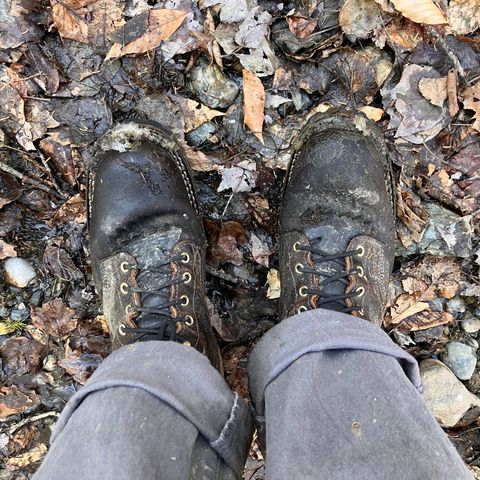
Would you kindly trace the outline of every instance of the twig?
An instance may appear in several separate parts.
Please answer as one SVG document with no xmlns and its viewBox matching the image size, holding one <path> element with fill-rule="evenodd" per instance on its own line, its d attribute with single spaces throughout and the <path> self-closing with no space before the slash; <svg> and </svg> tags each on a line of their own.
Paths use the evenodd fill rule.
<svg viewBox="0 0 480 480">
<path fill-rule="evenodd" d="M 61 197 L 57 192 L 35 180 L 19 172 L 15 169 L 4 163 L 4 162 L 0 161 L 0 170 L 1 170 L 14 176 L 22 181 L 31 185 L 34 187 L 44 191 L 53 195 L 58 198 Z"/>
<path fill-rule="evenodd" d="M 10 435 L 25 425 L 29 423 L 31 423 L 41 419 L 54 416 L 56 417 L 60 416 L 58 415 L 60 414 L 54 411 L 50 411 L 48 412 L 47 412 L 30 417 L 28 417 L 21 421 L 15 424 L 10 427 L 9 432 Z"/>
</svg>

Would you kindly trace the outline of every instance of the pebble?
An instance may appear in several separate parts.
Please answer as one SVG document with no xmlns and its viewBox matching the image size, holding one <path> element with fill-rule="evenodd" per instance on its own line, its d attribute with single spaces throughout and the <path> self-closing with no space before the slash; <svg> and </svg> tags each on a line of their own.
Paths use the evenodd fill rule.
<svg viewBox="0 0 480 480">
<path fill-rule="evenodd" d="M 223 73 L 217 65 L 204 57 L 200 57 L 191 70 L 189 76 L 187 85 L 190 91 L 205 105 L 214 109 L 224 109 L 232 105 L 239 93 L 239 88 L 237 84 Z"/>
<path fill-rule="evenodd" d="M 197 128 L 187 133 L 185 137 L 189 145 L 195 147 L 199 146 L 205 142 L 216 132 L 216 126 L 212 122 L 208 122 L 203 124 Z"/>
<path fill-rule="evenodd" d="M 480 407 L 480 399 L 476 396 L 467 390 L 465 386 L 457 379 L 451 370 L 440 361 L 431 359 L 427 359 L 420 363 L 420 370 L 422 381 L 424 388 L 424 398 L 428 407 L 439 423 L 444 427 L 454 427 L 464 415 L 471 407 L 476 406 Z"/>
<path fill-rule="evenodd" d="M 42 290 L 38 289 L 34 291 L 30 298 L 29 303 L 37 307 L 41 306 L 42 302 L 43 302 L 44 294 Z"/>
<path fill-rule="evenodd" d="M 32 280 L 36 277 L 35 271 L 28 261 L 21 258 L 9 258 L 4 262 L 5 274 L 5 278 L 6 282 L 18 288 L 25 288 L 29 283 Z"/>
<path fill-rule="evenodd" d="M 454 373 L 460 380 L 468 380 L 473 376 L 477 361 L 476 349 L 473 347 L 457 341 L 452 341 L 447 346 L 447 350 L 443 357 L 444 362 Z"/>
<path fill-rule="evenodd" d="M 463 329 L 466 333 L 475 333 L 479 331 L 480 329 L 480 319 L 470 313 L 467 313 L 461 323 L 461 325 Z"/>
<path fill-rule="evenodd" d="M 446 308 L 448 312 L 452 313 L 454 315 L 458 314 L 463 313 L 466 311 L 466 306 L 464 300 L 460 298 L 456 297 L 448 301 L 447 304 Z"/>
<path fill-rule="evenodd" d="M 26 308 L 24 304 L 23 303 L 16 306 L 19 308 L 15 308 L 11 310 L 10 315 L 10 319 L 13 321 L 22 321 L 26 320 L 29 316 L 29 312 Z"/>
</svg>

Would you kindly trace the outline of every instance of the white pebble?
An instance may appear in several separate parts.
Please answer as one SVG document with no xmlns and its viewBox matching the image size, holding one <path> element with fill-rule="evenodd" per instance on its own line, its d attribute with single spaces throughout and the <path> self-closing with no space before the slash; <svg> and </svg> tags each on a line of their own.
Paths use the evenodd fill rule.
<svg viewBox="0 0 480 480">
<path fill-rule="evenodd" d="M 16 287 L 20 288 L 24 288 L 28 285 L 30 281 L 36 277 L 35 271 L 31 265 L 26 260 L 19 258 L 8 258 L 4 263 L 5 272 L 5 276 L 6 282 Z"/>
</svg>

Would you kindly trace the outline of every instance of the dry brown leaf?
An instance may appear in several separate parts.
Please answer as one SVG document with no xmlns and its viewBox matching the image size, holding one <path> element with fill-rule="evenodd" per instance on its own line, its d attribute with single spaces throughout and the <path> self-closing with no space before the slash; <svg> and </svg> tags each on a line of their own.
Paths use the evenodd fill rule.
<svg viewBox="0 0 480 480">
<path fill-rule="evenodd" d="M 244 69 L 243 72 L 243 83 L 244 105 L 244 122 L 258 139 L 263 143 L 263 133 L 262 135 L 264 117 L 265 95 L 264 87 L 260 79 L 253 74 L 250 70 Z"/>
<path fill-rule="evenodd" d="M 408 248 L 410 245 L 412 240 L 419 244 L 421 240 L 428 220 L 428 213 L 418 200 L 415 200 L 410 192 L 402 189 L 399 184 L 397 192 L 397 216 L 408 229 L 410 235 L 399 235 L 403 245 Z"/>
<path fill-rule="evenodd" d="M 457 92 L 457 73 L 455 69 L 451 69 L 448 73 L 447 78 L 447 92 L 449 108 L 449 113 L 452 118 L 457 114 L 459 110 Z"/>
<path fill-rule="evenodd" d="M 183 113 L 185 128 L 185 134 L 216 117 L 225 115 L 225 113 L 210 108 L 194 100 L 178 96 L 171 96 L 172 100 L 179 106 Z"/>
<path fill-rule="evenodd" d="M 159 46 L 161 42 L 169 39 L 174 32 L 181 26 L 188 12 L 179 10 L 163 9 L 149 10 L 147 29 L 144 34 L 132 41 L 123 45 L 120 43 L 115 43 L 107 54 L 106 59 L 117 58 L 125 55 L 143 53 L 153 50 Z"/>
<path fill-rule="evenodd" d="M 0 240 L 0 260 L 2 260 L 6 258 L 17 257 L 17 253 L 15 250 L 15 246 L 3 241 L 4 240 Z"/>
<path fill-rule="evenodd" d="M 120 6 L 121 2 L 113 0 L 51 0 L 53 17 L 54 23 L 59 33 L 62 37 L 97 46 L 107 46 L 111 44 L 110 39 L 111 34 L 124 23 L 123 16 L 123 10 Z"/>
<path fill-rule="evenodd" d="M 393 325 L 397 325 L 405 319 L 415 314 L 423 311 L 429 308 L 429 304 L 425 302 L 416 302 L 401 313 L 392 317 L 391 321 L 389 323 Z"/>
<path fill-rule="evenodd" d="M 365 39 L 369 37 L 372 31 L 383 26 L 382 10 L 378 4 L 371 0 L 346 0 L 341 7 L 339 15 L 339 23 L 343 32 L 356 38 L 361 38 Z"/>
<path fill-rule="evenodd" d="M 472 128 L 480 132 L 480 81 L 476 81 L 478 82 L 472 86 L 467 87 L 463 93 L 464 100 L 463 101 L 464 108 L 474 111 L 474 123 L 472 124 Z"/>
<path fill-rule="evenodd" d="M 275 269 L 270 269 L 267 275 L 267 285 L 268 283 L 267 298 L 270 299 L 275 299 L 280 298 L 281 288 L 279 271 Z"/>
<path fill-rule="evenodd" d="M 289 27 L 290 31 L 295 35 L 300 38 L 305 38 L 314 32 L 317 25 L 317 20 L 300 16 L 287 16 L 287 20 Z"/>
<path fill-rule="evenodd" d="M 447 325 L 453 323 L 454 319 L 453 315 L 447 312 L 437 312 L 426 310 L 418 314 L 412 315 L 407 319 L 402 322 L 400 329 L 407 332 L 424 330 L 432 328 L 438 326 L 443 325 Z"/>
<path fill-rule="evenodd" d="M 383 109 L 369 106 L 361 106 L 358 110 L 365 114 L 368 118 L 376 122 L 380 120 L 383 117 L 384 113 Z"/>
<path fill-rule="evenodd" d="M 456 35 L 463 35 L 471 33 L 480 28 L 480 2 L 477 0 L 450 0 L 447 12 L 448 22 L 451 29 Z"/>
<path fill-rule="evenodd" d="M 15 457 L 11 457 L 6 459 L 6 463 L 10 468 L 14 470 L 18 469 L 23 468 L 33 463 L 39 462 L 46 454 L 48 449 L 46 445 L 42 443 L 36 445 L 30 450 L 20 455 Z"/>
<path fill-rule="evenodd" d="M 63 337 L 76 328 L 78 320 L 75 317 L 75 311 L 65 305 L 61 299 L 55 299 L 46 303 L 40 308 L 33 308 L 31 313 L 32 323 L 35 327 L 41 330 L 48 335 L 58 338 Z"/>
<path fill-rule="evenodd" d="M 79 193 L 69 198 L 56 212 L 52 220 L 47 222 L 49 226 L 56 226 L 69 223 L 71 222 L 81 224 L 87 222 L 85 198 Z"/>
<path fill-rule="evenodd" d="M 425 77 L 420 79 L 419 84 L 419 90 L 422 95 L 434 105 L 442 107 L 444 103 L 447 98 L 447 77 L 435 78 L 429 78 Z"/>
<path fill-rule="evenodd" d="M 431 25 L 446 24 L 447 20 L 442 12 L 432 0 L 391 0 L 395 8 L 407 18 L 417 23 Z"/>
</svg>

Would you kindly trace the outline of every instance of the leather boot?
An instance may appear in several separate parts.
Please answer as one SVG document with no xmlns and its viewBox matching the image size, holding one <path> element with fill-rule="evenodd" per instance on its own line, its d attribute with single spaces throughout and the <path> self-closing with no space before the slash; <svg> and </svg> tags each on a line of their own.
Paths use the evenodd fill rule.
<svg viewBox="0 0 480 480">
<path fill-rule="evenodd" d="M 303 128 L 294 145 L 295 152 L 288 170 L 280 219 L 280 270 L 281 282 L 280 315 L 282 319 L 309 309 L 323 308 L 347 313 L 364 318 L 378 325 L 382 324 L 389 280 L 394 256 L 394 202 L 390 165 L 381 131 L 362 114 L 338 110 L 330 110 L 325 113 L 314 115 Z"/>
<path fill-rule="evenodd" d="M 98 142 L 97 152 L 88 168 L 88 215 L 92 269 L 97 289 L 102 299 L 103 308 L 114 349 L 137 341 L 164 340 L 176 341 L 195 348 L 206 355 L 217 369 L 222 370 L 219 348 L 210 326 L 205 299 L 205 256 L 206 242 L 190 170 L 181 150 L 174 140 L 158 126 L 126 122 L 116 127 Z"/>
</svg>

